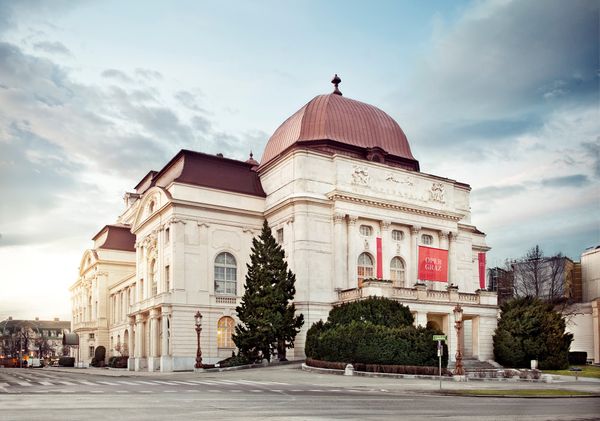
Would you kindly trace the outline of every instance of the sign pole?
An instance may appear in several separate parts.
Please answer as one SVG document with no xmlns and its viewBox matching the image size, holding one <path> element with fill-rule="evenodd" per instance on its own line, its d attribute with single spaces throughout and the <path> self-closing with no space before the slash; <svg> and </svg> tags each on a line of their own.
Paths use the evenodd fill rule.
<svg viewBox="0 0 600 421">
<path fill-rule="evenodd" d="M 437 342 L 438 350 L 439 370 L 439 388 L 441 391 L 442 387 L 442 374 L 441 365 L 442 347 L 441 342 L 439 339 Z"/>
</svg>

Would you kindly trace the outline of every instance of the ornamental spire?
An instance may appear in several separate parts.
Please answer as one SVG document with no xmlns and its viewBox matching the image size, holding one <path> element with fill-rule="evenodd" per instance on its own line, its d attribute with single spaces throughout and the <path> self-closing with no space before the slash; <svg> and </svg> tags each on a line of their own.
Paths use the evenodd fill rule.
<svg viewBox="0 0 600 421">
<path fill-rule="evenodd" d="M 342 80 L 341 79 L 337 74 L 335 74 L 333 79 L 332 79 L 331 83 L 334 84 L 335 90 L 334 88 L 333 94 L 342 95 L 342 93 L 338 88 L 339 82 L 340 84 Z"/>
</svg>

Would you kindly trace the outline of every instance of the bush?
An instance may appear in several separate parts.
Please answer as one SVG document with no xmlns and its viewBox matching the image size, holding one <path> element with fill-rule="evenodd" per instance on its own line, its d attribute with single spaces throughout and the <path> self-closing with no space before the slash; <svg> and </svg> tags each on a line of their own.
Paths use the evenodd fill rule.
<svg viewBox="0 0 600 421">
<path fill-rule="evenodd" d="M 245 365 L 252 363 L 249 359 L 242 354 L 234 355 L 236 354 L 232 353 L 232 356 L 226 359 L 220 361 L 214 366 L 223 368 L 226 367 L 231 367 Z"/>
<path fill-rule="evenodd" d="M 538 360 L 540 369 L 563 369 L 568 367 L 568 351 L 573 335 L 565 332 L 565 322 L 561 314 L 553 310 L 552 304 L 546 303 L 536 298 L 526 297 L 510 300 L 501 306 L 502 313 L 493 338 L 494 354 L 496 361 L 505 366 L 519 368 L 528 367 L 531 360 Z"/>
<path fill-rule="evenodd" d="M 307 335 L 307 341 L 309 345 L 305 349 L 308 358 L 321 360 L 357 364 L 420 366 L 438 366 L 437 345 L 431 338 L 438 331 L 427 329 L 422 327 L 406 326 L 392 328 L 382 325 L 376 325 L 366 321 L 353 321 L 346 325 L 335 325 L 331 326 L 316 324 L 310 329 Z M 442 366 L 447 367 L 448 355 L 447 348 L 443 349 Z"/>
<path fill-rule="evenodd" d="M 568 360 L 569 364 L 574 365 L 585 365 L 587 362 L 587 352 L 569 352 L 568 356 Z"/>
<path fill-rule="evenodd" d="M 108 367 L 115 368 L 127 368 L 128 364 L 128 356 L 113 356 L 109 358 L 108 363 Z"/>
<path fill-rule="evenodd" d="M 390 327 L 399 327 L 413 325 L 414 319 L 409 308 L 395 301 L 389 299 L 378 297 L 369 297 L 367 299 L 355 302 L 347 303 L 335 307 L 330 311 L 327 324 L 332 325 L 347 325 L 354 321 L 370 322 L 374 325 L 378 325 Z"/>
<path fill-rule="evenodd" d="M 62 356 L 64 357 L 60 357 L 58 361 L 59 366 L 66 367 L 74 367 L 75 363 L 75 359 L 74 357 L 70 357 Z"/>
</svg>

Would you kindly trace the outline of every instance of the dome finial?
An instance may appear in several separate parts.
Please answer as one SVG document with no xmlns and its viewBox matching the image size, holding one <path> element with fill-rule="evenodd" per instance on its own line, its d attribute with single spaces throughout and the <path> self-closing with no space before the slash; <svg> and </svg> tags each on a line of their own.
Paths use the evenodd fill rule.
<svg viewBox="0 0 600 421">
<path fill-rule="evenodd" d="M 335 90 L 334 88 L 333 94 L 342 95 L 342 93 L 338 88 L 339 82 L 340 84 L 342 80 L 341 79 L 337 74 L 335 74 L 333 79 L 332 79 L 331 83 L 334 84 Z"/>
</svg>

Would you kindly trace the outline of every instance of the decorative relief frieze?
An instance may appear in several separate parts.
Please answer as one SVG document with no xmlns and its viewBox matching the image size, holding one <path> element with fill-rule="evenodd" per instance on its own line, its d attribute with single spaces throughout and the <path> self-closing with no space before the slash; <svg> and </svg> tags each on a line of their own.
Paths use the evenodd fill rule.
<svg viewBox="0 0 600 421">
<path fill-rule="evenodd" d="M 345 215 L 341 213 L 335 213 L 333 217 L 334 223 L 337 224 L 343 223 L 344 219 L 345 219 Z"/>
<path fill-rule="evenodd" d="M 370 250 L 370 246 L 369 241 L 368 239 L 364 239 L 364 248 L 366 251 Z"/>
<path fill-rule="evenodd" d="M 353 168 L 354 170 L 352 174 L 352 184 L 363 186 L 367 186 L 369 184 L 370 178 L 368 171 L 368 168 L 360 166 L 354 165 Z"/>
<path fill-rule="evenodd" d="M 386 175 L 386 181 L 389 181 L 393 183 L 400 184 L 405 184 L 409 186 L 413 186 L 413 182 L 411 181 L 409 177 L 397 177 L 392 173 L 391 172 Z"/>
<path fill-rule="evenodd" d="M 441 183 L 433 183 L 429 191 L 429 200 L 432 201 L 441 203 L 445 203 L 445 198 L 444 185 Z"/>
</svg>

